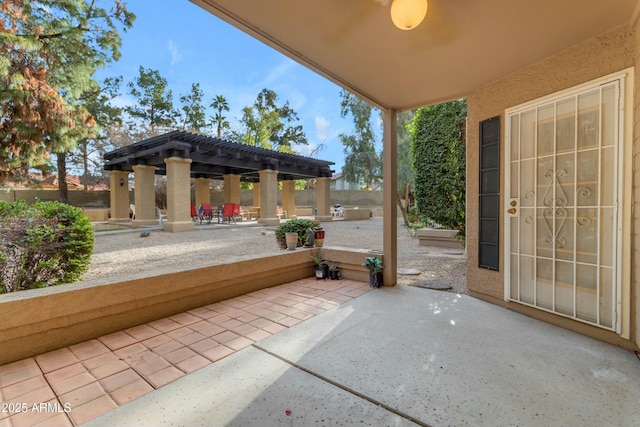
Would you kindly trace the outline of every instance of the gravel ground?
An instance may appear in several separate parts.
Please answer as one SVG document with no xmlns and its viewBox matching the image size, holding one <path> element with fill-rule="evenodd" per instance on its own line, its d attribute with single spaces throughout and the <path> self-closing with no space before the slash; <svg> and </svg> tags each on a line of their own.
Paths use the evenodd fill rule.
<svg viewBox="0 0 640 427">
<path fill-rule="evenodd" d="M 141 230 L 101 231 L 115 229 L 119 227 L 106 224 L 97 224 L 94 251 L 89 269 L 84 276 L 84 281 L 103 283 L 171 272 L 181 269 L 191 269 L 261 256 L 281 253 L 274 236 L 275 227 L 257 225 L 254 221 L 229 225 L 216 224 L 208 225 L 196 224 L 196 230 L 192 232 L 175 233 L 163 232 L 157 227 L 146 237 L 140 237 Z M 445 249 L 433 247 L 419 246 L 418 240 L 404 227 L 401 218 L 398 223 L 398 268 L 400 273 L 407 269 L 419 270 L 419 274 L 398 274 L 399 285 L 418 286 L 450 286 L 452 292 L 466 293 L 466 263 L 463 249 Z M 333 246 L 381 250 L 383 244 L 382 217 L 375 217 L 365 221 L 338 221 L 322 223 L 325 233 L 325 246 Z"/>
</svg>

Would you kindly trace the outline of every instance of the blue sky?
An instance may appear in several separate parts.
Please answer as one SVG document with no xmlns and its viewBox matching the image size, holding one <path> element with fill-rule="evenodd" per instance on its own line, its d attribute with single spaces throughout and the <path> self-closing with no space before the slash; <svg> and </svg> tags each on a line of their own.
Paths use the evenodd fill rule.
<svg viewBox="0 0 640 427">
<path fill-rule="evenodd" d="M 277 92 L 279 105 L 287 101 L 297 113 L 309 141 L 309 145 L 298 147 L 299 154 L 306 155 L 323 143 L 327 146 L 313 157 L 335 162 L 334 170 L 340 173 L 344 160 L 343 148 L 338 138 L 339 133 L 352 133 L 351 119 L 340 118 L 340 88 L 336 85 L 220 20 L 187 0 L 127 0 L 127 8 L 137 15 L 133 28 L 122 34 L 123 42 L 120 59 L 99 72 L 98 77 L 122 75 L 125 83 L 133 80 L 138 74 L 139 66 L 155 69 L 168 81 L 176 108 L 179 104 L 179 95 L 188 93 L 192 83 L 198 82 L 205 95 L 205 105 L 209 105 L 216 94 L 221 94 L 228 100 L 230 108 L 227 116 L 233 127 L 241 115 L 242 108 L 252 105 L 260 91 L 265 87 Z M 121 106 L 134 102 L 123 85 L 123 95 L 116 103 Z"/>
</svg>

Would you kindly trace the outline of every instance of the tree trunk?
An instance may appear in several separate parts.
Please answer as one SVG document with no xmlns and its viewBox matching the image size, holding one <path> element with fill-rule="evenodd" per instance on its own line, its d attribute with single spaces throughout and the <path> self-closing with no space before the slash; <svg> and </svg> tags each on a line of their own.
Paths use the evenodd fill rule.
<svg viewBox="0 0 640 427">
<path fill-rule="evenodd" d="M 401 195 L 399 191 L 397 191 L 397 203 L 403 215 L 404 224 L 408 227 L 410 225 L 408 221 L 407 213 L 406 213 L 402 203 Z"/>
<path fill-rule="evenodd" d="M 69 204 L 68 188 L 66 179 L 67 175 L 66 170 L 66 153 L 57 153 L 58 184 L 59 188 L 58 201 L 62 203 Z"/>
</svg>

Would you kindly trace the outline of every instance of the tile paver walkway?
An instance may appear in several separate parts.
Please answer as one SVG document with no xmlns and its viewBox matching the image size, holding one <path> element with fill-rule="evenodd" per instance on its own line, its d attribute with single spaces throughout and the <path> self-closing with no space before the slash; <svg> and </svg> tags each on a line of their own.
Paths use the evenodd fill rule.
<svg viewBox="0 0 640 427">
<path fill-rule="evenodd" d="M 310 278 L 262 290 L 195 309 L 67 347 L 5 365 L 0 367 L 0 427 L 43 426 L 68 426 L 79 425 L 248 346 L 371 290 L 366 283 L 349 280 L 320 281 Z"/>
</svg>

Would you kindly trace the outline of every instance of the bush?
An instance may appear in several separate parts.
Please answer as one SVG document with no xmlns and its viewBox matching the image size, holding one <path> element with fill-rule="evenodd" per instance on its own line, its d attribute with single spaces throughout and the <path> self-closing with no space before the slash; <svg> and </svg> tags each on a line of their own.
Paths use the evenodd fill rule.
<svg viewBox="0 0 640 427">
<path fill-rule="evenodd" d="M 77 281 L 88 268 L 94 242 L 93 230 L 89 220 L 80 209 L 58 202 L 40 202 L 30 205 L 23 201 L 17 201 L 12 204 L 0 201 L 0 293 L 50 286 Z"/>
<path fill-rule="evenodd" d="M 459 229 L 459 237 L 465 238 L 465 201 L 466 169 L 465 128 L 467 109 L 466 100 L 456 100 L 448 103 L 422 108 L 417 111 L 411 126 L 411 148 L 412 166 L 415 176 L 415 198 L 420 217 L 425 223 L 434 222 L 446 228 Z"/>
<path fill-rule="evenodd" d="M 285 222 L 276 228 L 275 233 L 276 239 L 278 244 L 281 249 L 287 249 L 285 233 L 290 232 L 296 232 L 298 235 L 297 247 L 300 247 L 304 245 L 306 238 L 306 232 L 308 228 L 314 229 L 320 226 L 319 221 L 308 219 L 293 219 Z"/>
</svg>

